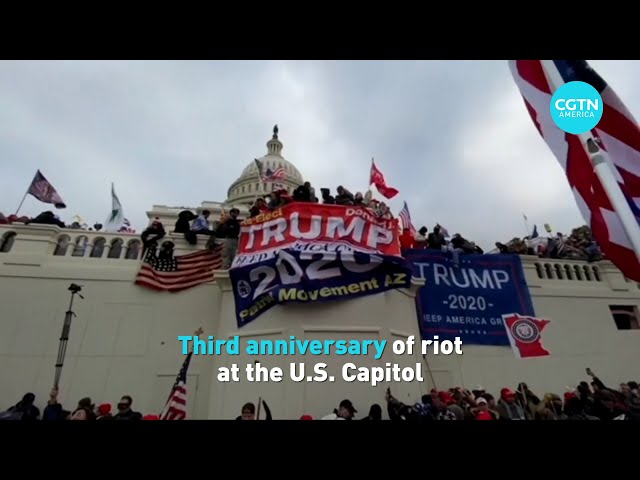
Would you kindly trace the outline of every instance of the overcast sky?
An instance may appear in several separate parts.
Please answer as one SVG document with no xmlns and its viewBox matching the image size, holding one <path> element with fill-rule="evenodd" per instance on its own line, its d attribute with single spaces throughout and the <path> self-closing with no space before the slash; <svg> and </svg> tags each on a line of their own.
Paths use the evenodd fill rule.
<svg viewBox="0 0 640 480">
<path fill-rule="evenodd" d="M 504 241 L 525 234 L 524 211 L 531 225 L 549 223 L 559 232 L 583 224 L 561 168 L 533 126 L 505 61 L 222 61 L 0 61 L 0 157 L 2 162 L 0 213 L 13 214 L 37 169 L 41 169 L 69 206 L 56 212 L 67 222 L 77 213 L 90 223 L 105 220 L 111 208 L 110 185 L 113 180 L 126 215 L 140 232 L 147 224 L 146 212 L 155 204 L 198 207 L 203 200 L 224 201 L 228 187 L 255 157 L 264 156 L 274 123 L 279 125 L 284 157 L 291 161 L 314 186 L 335 188 L 340 182 L 352 191 L 365 190 L 372 156 L 390 184 L 401 191 L 391 203 L 396 213 L 406 199 L 416 226 L 440 224 L 490 249 L 496 240 Z M 590 61 L 638 118 L 640 114 L 640 61 Z M 20 213 L 31 215 L 53 208 L 28 197 Z"/>
</svg>

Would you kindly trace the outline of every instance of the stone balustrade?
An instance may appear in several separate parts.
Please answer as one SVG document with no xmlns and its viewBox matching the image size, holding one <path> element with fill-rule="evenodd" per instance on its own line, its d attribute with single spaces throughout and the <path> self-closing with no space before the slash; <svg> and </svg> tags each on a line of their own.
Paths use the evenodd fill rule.
<svg viewBox="0 0 640 480">
<path fill-rule="evenodd" d="M 55 225 L 23 224 L 13 224 L 9 225 L 0 225 L 0 255 L 48 255 L 57 260 L 61 257 L 72 259 L 86 258 L 108 260 L 140 260 L 142 252 L 142 244 L 139 234 L 113 233 L 66 228 L 61 228 Z M 174 242 L 176 255 L 184 254 L 199 250 L 205 247 L 207 238 L 198 238 L 198 245 L 191 245 L 186 242 L 182 234 L 168 233 L 160 242 L 168 240 Z"/>
<path fill-rule="evenodd" d="M 115 261 L 122 261 L 122 266 L 131 265 L 130 260 L 139 261 L 142 253 L 142 243 L 138 234 L 100 232 L 57 227 L 53 225 L 20 224 L 0 225 L 0 265 L 14 256 L 41 256 L 39 264 L 64 261 L 80 261 L 84 259 L 109 261 L 109 266 L 116 266 Z M 589 263 L 582 261 L 558 260 L 528 256 L 521 256 L 528 285 L 532 289 L 541 288 L 567 287 L 590 290 L 603 289 L 618 291 L 636 291 L 640 289 L 638 284 L 625 278 L 615 266 L 607 261 Z M 174 252 L 178 255 L 189 253 L 205 248 L 207 237 L 199 237 L 197 246 L 186 243 L 182 234 L 168 233 L 161 241 L 170 240 L 175 244 Z"/>
</svg>

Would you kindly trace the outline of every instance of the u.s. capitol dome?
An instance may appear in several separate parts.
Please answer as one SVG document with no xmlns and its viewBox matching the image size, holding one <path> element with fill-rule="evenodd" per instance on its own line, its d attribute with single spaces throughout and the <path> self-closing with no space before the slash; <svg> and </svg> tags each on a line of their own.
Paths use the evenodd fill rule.
<svg viewBox="0 0 640 480">
<path fill-rule="evenodd" d="M 225 203 L 237 205 L 240 204 L 250 205 L 254 202 L 257 196 L 263 196 L 268 194 L 277 187 L 285 188 L 290 192 L 303 183 L 304 179 L 301 173 L 292 163 L 285 159 L 282 155 L 283 144 L 278 137 L 278 128 L 276 124 L 273 130 L 273 137 L 266 143 L 267 149 L 267 153 L 262 157 L 257 159 L 262 163 L 264 171 L 270 170 L 274 172 L 279 168 L 283 168 L 286 175 L 284 179 L 274 182 L 262 183 L 255 160 L 251 161 L 243 170 L 241 174 L 230 186 L 227 193 L 227 199 Z"/>
</svg>

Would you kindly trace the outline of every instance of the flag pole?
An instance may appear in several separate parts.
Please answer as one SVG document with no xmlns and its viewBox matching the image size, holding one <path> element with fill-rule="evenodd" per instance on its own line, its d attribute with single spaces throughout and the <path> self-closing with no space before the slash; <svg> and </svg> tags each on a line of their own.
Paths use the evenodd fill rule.
<svg viewBox="0 0 640 480">
<path fill-rule="evenodd" d="M 29 192 L 29 188 L 24 195 L 15 213 L 16 217 L 23 204 L 26 199 Z"/>
<path fill-rule="evenodd" d="M 435 388 L 437 391 L 437 385 L 436 383 L 429 363 L 426 354 L 425 354 L 423 355 L 422 356 L 424 361 L 427 368 L 428 374 L 430 378 L 431 382 L 433 386 L 432 388 Z"/>
<path fill-rule="evenodd" d="M 38 171 L 32 180 L 19 205 L 15 213 L 16 217 L 28 195 L 32 185 L 33 185 L 34 181 L 36 178 L 38 174 L 39 170 Z"/>
<path fill-rule="evenodd" d="M 587 132 L 582 134 L 578 135 L 582 145 L 590 159 L 595 172 L 601 182 L 607 196 L 619 218 L 623 228 L 631 244 L 635 254 L 640 262 L 640 226 L 627 201 L 611 169 L 607 152 L 600 148 L 597 143 L 592 132 Z M 541 60 L 547 74 L 547 78 L 553 91 L 557 90 L 564 82 L 553 60 Z"/>
<path fill-rule="evenodd" d="M 524 224 L 525 226 L 525 231 L 527 232 L 525 236 L 530 236 L 531 232 L 529 228 L 528 219 L 525 213 L 523 213 Z"/>
<path fill-rule="evenodd" d="M 258 181 L 259 179 L 258 187 L 256 190 L 256 194 L 253 201 L 253 204 L 255 204 L 260 195 L 261 191 L 261 190 L 265 190 L 262 187 L 262 182 L 263 176 L 260 168 L 258 162 L 260 162 L 256 159 L 253 161 L 256 162 L 256 166 L 258 167 Z"/>
</svg>

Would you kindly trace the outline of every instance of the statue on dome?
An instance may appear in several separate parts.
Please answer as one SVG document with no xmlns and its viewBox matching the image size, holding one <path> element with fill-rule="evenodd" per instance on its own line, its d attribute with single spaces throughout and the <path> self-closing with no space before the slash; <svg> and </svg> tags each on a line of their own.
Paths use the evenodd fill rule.
<svg viewBox="0 0 640 480">
<path fill-rule="evenodd" d="M 274 138 L 278 138 L 278 133 L 279 131 L 277 123 L 273 128 L 273 136 Z"/>
</svg>

